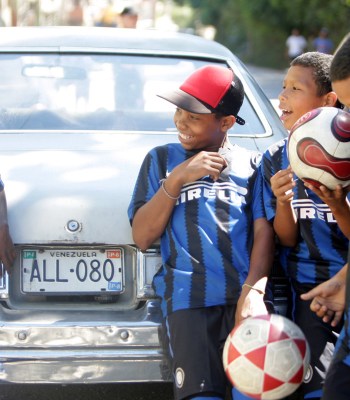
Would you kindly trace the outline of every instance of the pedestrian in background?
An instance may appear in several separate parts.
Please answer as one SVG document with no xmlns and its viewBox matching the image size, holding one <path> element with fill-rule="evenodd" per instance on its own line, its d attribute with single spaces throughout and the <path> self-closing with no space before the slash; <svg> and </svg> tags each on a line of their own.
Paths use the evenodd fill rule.
<svg viewBox="0 0 350 400">
<path fill-rule="evenodd" d="M 333 41 L 329 38 L 329 32 L 327 28 L 323 27 L 320 31 L 318 37 L 317 37 L 313 40 L 313 44 L 314 50 L 322 53 L 331 54 L 333 53 L 334 45 Z"/>
<path fill-rule="evenodd" d="M 70 10 L 67 17 L 67 24 L 73 26 L 79 26 L 83 25 L 83 23 L 84 11 L 80 0 L 73 0 L 72 8 Z"/>
<path fill-rule="evenodd" d="M 286 39 L 287 55 L 288 59 L 291 61 L 296 57 L 302 54 L 306 49 L 307 45 L 307 41 L 304 36 L 302 36 L 299 30 L 300 29 L 294 28 L 292 31 L 290 36 Z"/>
<path fill-rule="evenodd" d="M 138 15 L 138 14 L 134 8 L 130 7 L 125 7 L 121 12 L 119 15 L 118 22 L 118 26 L 122 28 L 130 28 L 132 29 L 137 27 Z"/>
</svg>

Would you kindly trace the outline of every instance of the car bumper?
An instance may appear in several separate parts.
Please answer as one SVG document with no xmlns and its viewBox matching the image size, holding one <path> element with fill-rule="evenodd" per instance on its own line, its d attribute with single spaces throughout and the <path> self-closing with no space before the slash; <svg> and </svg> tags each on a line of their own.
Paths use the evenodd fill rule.
<svg viewBox="0 0 350 400">
<path fill-rule="evenodd" d="M 159 314 L 152 309 L 152 304 L 148 304 L 144 309 L 135 311 L 136 316 L 143 316 L 143 319 L 122 321 L 117 319 L 118 314 L 114 312 L 92 313 L 64 313 L 54 312 L 49 315 L 42 313 L 23 311 L 18 312 L 4 309 L 0 311 L 0 382 L 5 383 L 59 383 L 63 384 L 84 383 L 106 383 L 123 382 L 170 381 L 159 340 L 160 326 Z"/>
</svg>

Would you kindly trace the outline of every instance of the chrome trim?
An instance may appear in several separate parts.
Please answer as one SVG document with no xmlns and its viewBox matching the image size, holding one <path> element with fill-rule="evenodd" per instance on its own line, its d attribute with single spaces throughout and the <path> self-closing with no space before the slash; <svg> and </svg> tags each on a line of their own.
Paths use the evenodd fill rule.
<svg viewBox="0 0 350 400">
<path fill-rule="evenodd" d="M 8 276 L 2 263 L 0 261 L 0 275 L 1 273 L 0 280 L 0 300 L 3 299 L 8 299 L 9 297 L 8 289 L 9 285 Z"/>
<path fill-rule="evenodd" d="M 155 293 L 153 289 L 152 284 L 153 277 L 162 265 L 162 261 L 160 251 L 155 249 L 153 249 L 143 253 L 139 250 L 137 250 L 137 298 L 140 299 L 151 298 L 155 296 Z"/>
</svg>

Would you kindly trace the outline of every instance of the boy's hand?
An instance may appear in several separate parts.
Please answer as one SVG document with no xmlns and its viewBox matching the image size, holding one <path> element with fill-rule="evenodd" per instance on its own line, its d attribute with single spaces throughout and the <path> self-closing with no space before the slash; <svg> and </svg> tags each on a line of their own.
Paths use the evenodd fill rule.
<svg viewBox="0 0 350 400">
<path fill-rule="evenodd" d="M 304 186 L 313 191 L 323 202 L 329 206 L 329 208 L 337 222 L 338 226 L 344 235 L 350 240 L 350 205 L 347 196 L 350 186 L 344 188 L 339 185 L 334 189 L 336 190 L 331 190 L 324 186 L 321 186 L 318 188 L 306 182 Z"/>
<path fill-rule="evenodd" d="M 324 322 L 329 323 L 335 327 L 341 319 L 345 306 L 345 280 L 340 278 L 338 274 L 314 288 L 308 292 L 301 295 L 301 300 L 311 300 L 310 308 L 318 317 L 322 318 Z"/>
<path fill-rule="evenodd" d="M 295 187 L 295 183 L 293 179 L 293 175 L 292 171 L 290 167 L 286 169 L 278 171 L 275 175 L 271 177 L 270 184 L 271 182 L 271 188 L 274 194 L 277 199 L 277 201 L 283 204 L 290 203 L 293 198 L 293 188 Z"/>
<path fill-rule="evenodd" d="M 172 175 L 179 176 L 179 180 L 181 180 L 183 184 L 196 181 L 198 179 L 208 175 L 215 181 L 218 179 L 222 171 L 227 165 L 226 160 L 220 155 L 216 152 L 210 152 L 202 151 L 189 159 L 185 161 L 178 166 L 172 171 Z"/>
<path fill-rule="evenodd" d="M 345 188 L 339 185 L 333 190 L 330 189 L 323 185 L 318 188 L 314 186 L 309 183 L 305 182 L 304 184 L 307 188 L 311 190 L 325 203 L 329 206 L 331 210 L 341 207 L 347 206 L 347 195 L 350 190 L 350 185 Z"/>
</svg>

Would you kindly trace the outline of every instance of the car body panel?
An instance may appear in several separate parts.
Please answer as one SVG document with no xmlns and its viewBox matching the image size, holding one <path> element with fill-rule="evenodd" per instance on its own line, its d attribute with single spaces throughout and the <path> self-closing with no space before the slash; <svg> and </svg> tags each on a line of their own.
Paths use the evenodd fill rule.
<svg viewBox="0 0 350 400">
<path fill-rule="evenodd" d="M 233 69 L 243 82 L 246 94 L 242 117 L 247 119 L 244 127 L 236 126 L 229 132 L 230 142 L 255 150 L 263 151 L 271 144 L 285 136 L 285 131 L 273 107 L 242 63 L 225 46 L 190 35 L 164 32 L 80 27 L 32 27 L 28 28 L 0 28 L 0 58 L 6 79 L 0 80 L 0 170 L 5 186 L 11 235 L 16 246 L 17 256 L 11 277 L 0 278 L 0 381 L 19 383 L 91 383 L 171 380 L 161 348 L 161 312 L 152 288 L 152 277 L 162 263 L 157 242 L 146 252 L 141 252 L 133 242 L 127 210 L 141 163 L 147 152 L 154 147 L 178 140 L 172 121 L 172 111 L 166 111 L 167 125 L 159 124 L 162 115 L 151 108 L 157 100 L 155 84 L 161 63 L 173 64 L 172 71 L 177 71 L 177 65 L 194 68 L 207 63 L 219 63 Z M 71 86 L 76 85 L 84 95 L 88 76 L 97 78 L 91 88 L 100 81 L 104 91 L 94 92 L 103 105 L 111 84 L 103 79 L 105 73 L 115 77 L 110 71 L 113 60 L 124 62 L 128 66 L 143 67 L 143 63 L 150 63 L 144 93 L 151 109 L 144 113 L 130 105 L 130 99 L 121 103 L 122 113 L 117 110 L 90 105 L 81 113 L 74 113 L 65 118 L 64 106 L 79 98 Z M 121 255 L 119 289 L 102 274 L 106 272 L 90 253 L 107 254 L 118 250 Z M 39 265 L 33 262 L 29 280 L 40 284 L 38 289 L 27 286 L 28 260 L 34 253 L 37 261 L 40 254 L 53 254 Z M 85 278 L 96 283 L 96 292 L 89 289 L 74 292 L 74 282 L 85 284 Z M 62 88 L 61 109 L 51 109 L 46 105 L 58 97 L 53 90 Z M 182 70 L 177 77 L 167 73 L 158 84 L 160 88 L 169 80 L 175 84 L 185 76 Z M 106 119 L 123 115 L 122 124 L 106 125 Z M 62 269 L 61 257 L 72 259 L 71 270 Z M 103 279 L 108 282 L 108 290 L 98 285 Z M 136 120 L 140 114 L 145 118 L 136 128 Z M 46 95 L 39 103 L 33 94 Z M 66 79 L 61 79 L 56 73 L 67 73 Z M 18 71 L 18 79 L 12 78 L 13 71 Z M 88 112 L 93 109 L 93 124 Z M 120 76 L 127 78 L 128 70 Z"/>
</svg>

